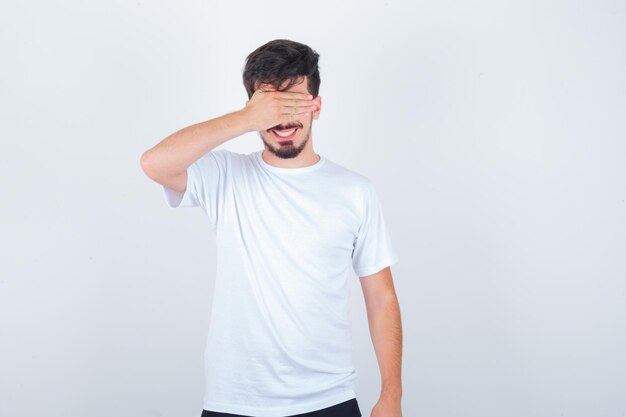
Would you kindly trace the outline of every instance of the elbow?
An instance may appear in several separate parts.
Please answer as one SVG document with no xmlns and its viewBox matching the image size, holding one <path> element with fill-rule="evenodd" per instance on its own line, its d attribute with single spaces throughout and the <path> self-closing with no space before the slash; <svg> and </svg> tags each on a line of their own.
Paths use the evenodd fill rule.
<svg viewBox="0 0 626 417">
<path fill-rule="evenodd" d="M 147 150 L 141 155 L 140 160 L 140 166 L 143 171 L 145 175 L 152 179 L 156 178 L 155 177 L 154 169 L 151 156 L 151 150 Z"/>
</svg>

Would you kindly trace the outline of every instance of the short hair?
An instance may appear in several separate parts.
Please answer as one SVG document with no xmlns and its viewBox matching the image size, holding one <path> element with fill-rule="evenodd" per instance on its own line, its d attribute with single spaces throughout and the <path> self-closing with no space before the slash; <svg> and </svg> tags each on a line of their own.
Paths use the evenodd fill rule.
<svg viewBox="0 0 626 417">
<path fill-rule="evenodd" d="M 249 99 L 253 94 L 260 84 L 266 83 L 275 86 L 278 90 L 286 80 L 290 82 L 283 88 L 286 90 L 303 81 L 303 76 L 308 78 L 308 91 L 313 97 L 317 97 L 319 93 L 320 79 L 318 64 L 319 54 L 307 45 L 287 39 L 275 39 L 259 47 L 247 56 L 242 78 Z"/>
</svg>

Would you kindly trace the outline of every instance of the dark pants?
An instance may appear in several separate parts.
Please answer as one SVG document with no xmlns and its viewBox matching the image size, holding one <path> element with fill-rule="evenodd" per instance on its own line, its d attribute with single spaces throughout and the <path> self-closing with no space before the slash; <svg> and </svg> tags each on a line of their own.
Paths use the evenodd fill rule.
<svg viewBox="0 0 626 417">
<path fill-rule="evenodd" d="M 356 397 L 347 401 L 337 404 L 333 406 L 301 414 L 286 416 L 287 417 L 362 417 Z M 203 411 L 200 417 L 255 417 L 253 416 L 247 416 L 204 410 Z"/>
</svg>

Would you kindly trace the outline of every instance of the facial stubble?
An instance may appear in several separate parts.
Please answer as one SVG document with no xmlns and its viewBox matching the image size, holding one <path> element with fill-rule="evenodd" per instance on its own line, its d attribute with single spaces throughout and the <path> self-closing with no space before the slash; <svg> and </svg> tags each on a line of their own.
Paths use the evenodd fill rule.
<svg viewBox="0 0 626 417">
<path fill-rule="evenodd" d="M 260 131 L 258 133 L 269 152 L 270 152 L 280 158 L 285 159 L 291 159 L 297 157 L 302 151 L 305 147 L 310 138 L 311 134 L 312 124 L 313 118 L 311 118 L 308 131 L 306 137 L 302 143 L 298 147 L 294 146 L 293 140 L 286 141 L 278 143 L 278 148 L 276 148 L 266 141 Z M 272 135 L 271 131 L 269 134 Z"/>
</svg>

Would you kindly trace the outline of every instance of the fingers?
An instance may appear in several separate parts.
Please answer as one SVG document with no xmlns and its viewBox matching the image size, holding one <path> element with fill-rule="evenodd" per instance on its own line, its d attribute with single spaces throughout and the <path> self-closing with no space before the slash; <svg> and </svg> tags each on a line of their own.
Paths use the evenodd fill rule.
<svg viewBox="0 0 626 417">
<path fill-rule="evenodd" d="M 283 114 L 285 115 L 281 115 L 280 122 L 281 123 L 285 123 L 293 121 L 298 119 L 298 114 Z"/>
<path fill-rule="evenodd" d="M 285 106 L 296 107 L 307 107 L 314 106 L 315 104 L 311 98 L 311 100 L 295 99 L 279 99 L 281 100 L 283 105 Z"/>
<path fill-rule="evenodd" d="M 284 91 L 277 91 L 273 85 L 269 84 L 261 84 L 258 89 L 264 92 L 270 92 L 274 93 L 277 98 L 284 99 L 309 100 L 314 98 L 307 91 L 306 93 L 302 92 Z"/>
<path fill-rule="evenodd" d="M 285 99 L 307 100 L 311 100 L 313 97 L 309 93 L 295 92 L 291 92 L 277 91 L 279 92 L 275 92 L 275 93 L 278 98 Z"/>
<path fill-rule="evenodd" d="M 295 120 L 299 118 L 301 114 L 309 113 L 317 110 L 317 105 L 314 101 L 312 96 L 307 92 L 277 91 L 273 85 L 267 84 L 261 84 L 254 94 L 258 93 L 269 94 L 260 102 L 271 101 L 273 106 L 278 106 L 278 110 L 280 117 L 282 123 Z"/>
<path fill-rule="evenodd" d="M 281 109 L 281 113 L 279 114 L 284 114 L 288 115 L 293 114 L 297 115 L 299 114 L 308 113 L 315 110 L 317 106 L 313 105 L 310 105 L 306 106 L 282 106 Z"/>
</svg>

